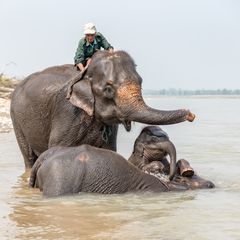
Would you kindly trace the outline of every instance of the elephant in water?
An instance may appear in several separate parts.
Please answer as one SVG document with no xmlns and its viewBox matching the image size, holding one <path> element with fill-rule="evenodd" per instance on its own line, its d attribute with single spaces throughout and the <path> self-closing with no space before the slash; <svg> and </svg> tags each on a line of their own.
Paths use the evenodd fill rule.
<svg viewBox="0 0 240 240">
<path fill-rule="evenodd" d="M 118 154 L 112 151 L 93 147 L 89 145 L 84 145 L 76 147 L 54 147 L 41 154 L 32 168 L 29 185 L 32 187 L 37 186 L 43 191 L 43 196 L 52 197 L 63 195 L 75 194 L 81 192 L 114 193 L 121 193 L 137 191 L 144 191 L 161 192 L 179 190 L 184 190 L 202 188 L 213 188 L 214 184 L 195 175 L 192 169 L 186 160 L 179 160 L 177 164 L 177 173 L 175 174 L 175 168 L 171 170 L 172 166 L 176 163 L 176 153 L 174 145 L 170 142 L 166 134 L 159 127 L 145 127 L 135 142 L 133 153 L 128 161 Z M 172 182 L 165 178 L 159 177 L 159 173 L 163 171 L 167 174 L 174 171 Z M 172 157 L 170 166 L 166 157 L 168 153 Z M 144 147 L 139 147 L 140 143 L 144 143 Z"/>
<path fill-rule="evenodd" d="M 64 195 L 76 194 L 80 192 L 87 192 L 107 194 L 122 193 L 137 191 L 144 191 L 163 192 L 169 190 L 168 186 L 157 178 L 141 171 L 117 153 L 109 150 L 98 148 L 88 145 L 83 145 L 75 147 L 53 147 L 42 153 L 35 163 L 31 171 L 30 181 L 29 185 L 32 187 L 39 187 L 45 197 L 54 197 Z"/>
<path fill-rule="evenodd" d="M 189 189 L 210 188 L 214 188 L 214 184 L 210 181 L 204 179 L 197 175 L 196 174 L 193 169 L 190 165 L 189 162 L 184 159 L 179 159 L 176 164 L 176 150 L 174 145 L 169 139 L 167 133 L 163 131 L 160 127 L 156 126 L 149 126 L 144 128 L 136 140 L 134 144 L 134 149 L 128 161 L 144 172 L 146 172 L 161 179 L 166 182 L 170 186 L 172 184 L 179 184 Z M 170 157 L 170 164 L 167 159 L 167 155 L 171 156 Z M 168 176 L 168 179 L 165 177 Z"/>
<path fill-rule="evenodd" d="M 31 168 L 39 155 L 51 147 L 56 146 L 78 146 L 82 144 L 88 144 L 97 147 L 109 149 L 116 151 L 116 141 L 118 125 L 120 122 L 124 125 L 127 131 L 130 131 L 132 121 L 150 124 L 162 125 L 179 123 L 187 120 L 192 122 L 195 116 L 188 110 L 163 111 L 154 109 L 146 105 L 142 97 L 141 90 L 142 79 L 137 72 L 134 62 L 130 56 L 124 51 L 118 51 L 111 53 L 104 51 L 99 51 L 93 56 L 92 61 L 85 73 L 81 74 L 75 69 L 73 65 L 65 65 L 48 68 L 40 72 L 35 73 L 29 76 L 18 85 L 12 95 L 11 108 L 11 117 L 18 144 L 23 155 L 26 168 Z"/>
</svg>

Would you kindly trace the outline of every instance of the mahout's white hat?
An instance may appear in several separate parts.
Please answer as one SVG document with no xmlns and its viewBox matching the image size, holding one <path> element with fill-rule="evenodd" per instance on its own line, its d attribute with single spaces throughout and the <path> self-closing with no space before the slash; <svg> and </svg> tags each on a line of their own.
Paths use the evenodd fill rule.
<svg viewBox="0 0 240 240">
<path fill-rule="evenodd" d="M 95 25 L 96 24 L 91 23 L 87 23 L 86 25 L 85 23 L 84 30 L 84 34 L 95 34 L 97 31 Z"/>
</svg>

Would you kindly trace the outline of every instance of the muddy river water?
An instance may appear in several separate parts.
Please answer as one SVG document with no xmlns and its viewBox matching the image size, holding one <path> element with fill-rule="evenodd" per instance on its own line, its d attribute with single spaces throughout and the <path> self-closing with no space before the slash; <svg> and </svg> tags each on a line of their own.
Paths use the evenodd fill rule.
<svg viewBox="0 0 240 240">
<path fill-rule="evenodd" d="M 216 239 L 221 240 L 240 239 L 240 98 L 205 97 L 201 98 L 146 98 L 148 105 L 161 109 L 189 108 L 198 116 L 194 123 L 186 123 L 161 127 L 166 131 L 177 148 L 178 158 L 184 158 L 190 161 L 192 165 L 199 175 L 212 181 L 216 184 L 216 189 L 191 191 L 172 193 L 152 194 L 148 193 L 142 194 L 106 195 L 80 193 L 78 196 L 53 199 L 43 199 L 40 192 L 36 189 L 28 189 L 28 180 L 29 172 L 25 172 L 22 157 L 18 148 L 13 132 L 0 134 L 0 239 L 170 239 Z M 127 158 L 131 154 L 134 140 L 144 125 L 138 124 L 133 124 L 132 131 L 128 134 L 121 126 L 118 139 L 118 151 Z"/>
</svg>

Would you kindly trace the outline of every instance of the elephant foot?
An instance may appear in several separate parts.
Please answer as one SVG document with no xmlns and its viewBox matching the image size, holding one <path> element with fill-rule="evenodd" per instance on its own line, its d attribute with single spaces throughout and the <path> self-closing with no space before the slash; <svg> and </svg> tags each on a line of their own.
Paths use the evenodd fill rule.
<svg viewBox="0 0 240 240">
<path fill-rule="evenodd" d="M 180 159 L 177 163 L 177 166 L 179 170 L 179 174 L 184 177 L 192 177 L 194 174 L 194 169 L 190 166 L 189 162 L 184 159 Z"/>
<path fill-rule="evenodd" d="M 181 172 L 181 176 L 186 177 L 192 177 L 194 174 L 194 170 L 191 168 L 187 168 L 183 169 L 183 171 Z"/>
</svg>

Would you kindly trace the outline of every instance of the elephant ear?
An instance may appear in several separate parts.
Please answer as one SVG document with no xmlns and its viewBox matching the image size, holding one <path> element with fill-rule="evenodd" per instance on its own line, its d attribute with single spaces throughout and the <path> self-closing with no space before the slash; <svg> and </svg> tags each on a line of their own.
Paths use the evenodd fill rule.
<svg viewBox="0 0 240 240">
<path fill-rule="evenodd" d="M 75 84 L 83 78 L 85 71 L 83 72 L 78 72 L 68 83 L 67 94 L 66 98 L 69 100 L 73 89 L 73 85 Z"/>
<path fill-rule="evenodd" d="M 91 85 L 89 79 L 83 79 L 73 85 L 73 87 L 72 91 L 70 95 L 70 101 L 73 105 L 82 109 L 90 116 L 94 115 L 93 114 L 94 108 L 94 97 L 92 91 Z"/>
</svg>

